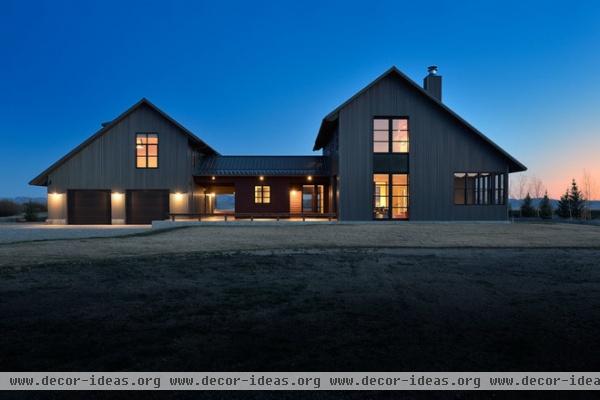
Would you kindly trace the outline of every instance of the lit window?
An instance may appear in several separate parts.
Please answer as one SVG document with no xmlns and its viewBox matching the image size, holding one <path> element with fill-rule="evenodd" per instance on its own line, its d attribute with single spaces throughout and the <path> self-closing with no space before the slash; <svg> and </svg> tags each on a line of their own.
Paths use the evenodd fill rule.
<svg viewBox="0 0 600 400">
<path fill-rule="evenodd" d="M 270 186 L 266 186 L 260 185 L 262 186 L 255 186 L 255 199 L 254 199 L 256 204 L 266 204 L 270 203 Z"/>
<path fill-rule="evenodd" d="M 149 168 L 153 169 L 158 168 L 158 157 L 159 153 L 158 146 L 158 134 L 154 133 L 136 133 L 136 168 Z"/>
<path fill-rule="evenodd" d="M 409 142 L 408 119 L 404 118 L 375 118 L 373 121 L 373 153 L 409 153 Z"/>
<path fill-rule="evenodd" d="M 409 203 L 408 178 L 408 174 L 373 174 L 374 190 L 373 217 L 376 219 L 407 219 Z"/>
</svg>

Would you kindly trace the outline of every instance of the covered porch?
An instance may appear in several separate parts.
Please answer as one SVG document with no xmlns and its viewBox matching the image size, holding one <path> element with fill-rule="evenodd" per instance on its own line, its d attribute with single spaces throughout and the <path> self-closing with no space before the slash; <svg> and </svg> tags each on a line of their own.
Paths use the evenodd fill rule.
<svg viewBox="0 0 600 400">
<path fill-rule="evenodd" d="M 171 219 L 192 219 L 206 221 L 259 220 L 284 220 L 293 221 L 324 220 L 331 221 L 337 219 L 335 191 L 335 180 L 329 175 L 326 157 L 316 156 L 214 156 L 202 160 L 194 175 L 195 195 L 195 212 L 191 214 L 171 214 Z"/>
</svg>

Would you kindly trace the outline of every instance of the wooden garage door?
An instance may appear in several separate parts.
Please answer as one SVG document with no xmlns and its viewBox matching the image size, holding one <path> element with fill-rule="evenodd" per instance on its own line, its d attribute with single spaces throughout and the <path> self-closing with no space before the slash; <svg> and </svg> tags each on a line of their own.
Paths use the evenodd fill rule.
<svg viewBox="0 0 600 400">
<path fill-rule="evenodd" d="M 126 219 L 128 224 L 149 224 L 154 220 L 163 220 L 168 218 L 169 208 L 169 190 L 130 190 L 126 192 L 126 201 L 127 205 L 126 212 Z"/>
<path fill-rule="evenodd" d="M 68 224 L 111 224 L 111 198 L 110 191 L 106 190 L 68 190 L 67 195 L 68 219 Z"/>
</svg>

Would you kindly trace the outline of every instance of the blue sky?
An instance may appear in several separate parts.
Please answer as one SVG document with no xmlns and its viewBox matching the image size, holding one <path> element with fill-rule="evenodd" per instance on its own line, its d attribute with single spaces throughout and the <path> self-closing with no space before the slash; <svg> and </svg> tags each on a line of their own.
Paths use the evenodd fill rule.
<svg viewBox="0 0 600 400">
<path fill-rule="evenodd" d="M 529 167 L 529 174 L 539 176 L 554 195 L 566 187 L 571 177 L 580 178 L 584 167 L 600 179 L 600 2 L 449 1 L 445 2 L 238 2 L 164 1 L 30 2 L 3 0 L 0 15 L 0 180 L 0 196 L 44 195 L 44 188 L 29 187 L 26 182 L 98 129 L 102 122 L 113 118 L 144 96 L 224 154 L 309 154 L 322 117 L 393 64 L 420 83 L 428 65 L 437 64 L 444 79 L 444 102 Z"/>
</svg>

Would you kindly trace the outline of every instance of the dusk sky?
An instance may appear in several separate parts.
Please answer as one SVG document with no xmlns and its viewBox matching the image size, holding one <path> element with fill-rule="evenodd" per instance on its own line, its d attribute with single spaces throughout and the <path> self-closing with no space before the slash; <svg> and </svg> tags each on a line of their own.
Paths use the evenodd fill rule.
<svg viewBox="0 0 600 400">
<path fill-rule="evenodd" d="M 394 64 L 421 85 L 427 65 L 437 64 L 443 77 L 443 102 L 530 168 L 527 175 L 540 177 L 553 197 L 560 196 L 572 178 L 580 179 L 586 168 L 600 184 L 600 2 L 498 1 L 394 2 L 200 2 L 52 1 L 38 2 L 2 0 L 0 10 L 0 197 L 43 196 L 46 188 L 27 186 L 32 178 L 100 128 L 100 123 L 111 120 L 144 96 L 223 154 L 310 154 L 321 118 Z"/>
</svg>

